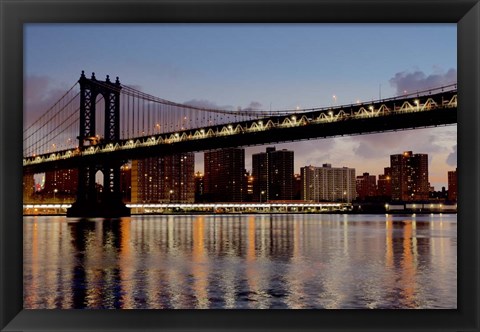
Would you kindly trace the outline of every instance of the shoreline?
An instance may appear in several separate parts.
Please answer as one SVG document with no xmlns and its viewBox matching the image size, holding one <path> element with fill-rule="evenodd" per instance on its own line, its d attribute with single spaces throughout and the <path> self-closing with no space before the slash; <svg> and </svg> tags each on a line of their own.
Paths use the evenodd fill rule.
<svg viewBox="0 0 480 332">
<path fill-rule="evenodd" d="M 219 213 L 209 212 L 194 212 L 190 211 L 188 212 L 167 212 L 157 213 L 153 212 L 139 213 L 134 213 L 130 216 L 142 215 L 163 216 L 167 216 L 171 215 L 175 216 L 190 215 L 216 215 L 220 216 L 227 215 L 296 215 L 304 214 L 305 215 L 326 215 L 330 214 L 349 215 L 420 215 L 457 214 L 457 211 L 385 211 L 368 212 L 352 211 L 336 211 L 314 212 L 238 212 L 223 212 Z M 63 213 L 23 214 L 23 217 L 48 216 L 66 216 L 66 212 Z"/>
</svg>

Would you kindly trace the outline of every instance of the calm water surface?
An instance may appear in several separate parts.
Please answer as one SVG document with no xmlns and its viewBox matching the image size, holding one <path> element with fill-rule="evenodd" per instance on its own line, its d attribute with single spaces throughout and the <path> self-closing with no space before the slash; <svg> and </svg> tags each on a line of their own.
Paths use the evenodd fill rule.
<svg viewBox="0 0 480 332">
<path fill-rule="evenodd" d="M 457 308 L 457 220 L 456 215 L 438 215 L 397 216 L 387 215 L 218 215 L 196 216 L 136 216 L 114 220 L 97 219 L 81 221 L 64 217 L 24 217 L 24 308 L 36 308 L 291 308 Z"/>
</svg>

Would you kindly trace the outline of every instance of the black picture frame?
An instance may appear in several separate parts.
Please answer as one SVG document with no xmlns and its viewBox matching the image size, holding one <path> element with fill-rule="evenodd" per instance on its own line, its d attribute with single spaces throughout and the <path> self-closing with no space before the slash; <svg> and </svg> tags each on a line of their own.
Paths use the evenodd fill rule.
<svg viewBox="0 0 480 332">
<path fill-rule="evenodd" d="M 478 314 L 480 281 L 479 271 L 480 243 L 479 193 L 480 183 L 479 171 L 480 85 L 480 5 L 478 0 L 392 0 L 376 1 L 368 0 L 266 1 L 165 0 L 149 1 L 114 1 L 0 0 L 1 47 L 0 132 L 0 325 L 1 331 L 129 331 L 309 331 L 480 331 Z M 458 23 L 458 178 L 459 182 L 458 223 L 458 310 L 199 310 L 23 310 L 22 231 L 22 154 L 23 44 L 23 24 L 37 22 L 77 23 L 162 22 L 275 23 L 299 22 L 376 23 Z"/>
</svg>

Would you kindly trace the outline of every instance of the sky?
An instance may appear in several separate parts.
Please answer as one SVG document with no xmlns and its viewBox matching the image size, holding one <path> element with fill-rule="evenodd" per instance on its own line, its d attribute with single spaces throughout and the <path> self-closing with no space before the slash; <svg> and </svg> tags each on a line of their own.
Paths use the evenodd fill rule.
<svg viewBox="0 0 480 332">
<path fill-rule="evenodd" d="M 457 80 L 457 24 L 26 24 L 24 33 L 24 123 L 30 123 L 44 112 L 77 81 L 83 69 L 87 75 L 93 71 L 98 79 L 118 76 L 123 84 L 133 86 L 145 92 L 174 102 L 234 109 L 252 107 L 268 110 L 320 107 L 386 98 L 452 83 Z M 300 167 L 308 165 L 320 166 L 328 162 L 334 167 L 355 167 L 357 176 L 367 172 L 378 176 L 390 162 L 390 155 L 410 151 L 429 154 L 429 178 L 436 191 L 447 185 L 447 172 L 457 167 L 457 125 L 435 128 L 327 139 L 322 139 L 274 145 L 278 149 L 290 149 L 295 151 L 295 173 L 300 173 Z M 246 169 L 251 170 L 251 154 L 266 150 L 266 146 L 246 147 Z M 203 171 L 203 152 L 195 155 L 196 170 Z"/>
</svg>

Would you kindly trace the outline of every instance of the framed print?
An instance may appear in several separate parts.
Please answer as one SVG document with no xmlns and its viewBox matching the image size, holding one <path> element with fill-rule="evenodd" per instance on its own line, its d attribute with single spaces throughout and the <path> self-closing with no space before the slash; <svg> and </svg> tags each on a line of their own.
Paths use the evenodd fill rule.
<svg viewBox="0 0 480 332">
<path fill-rule="evenodd" d="M 259 1 L 254 3 L 230 1 L 0 1 L 1 18 L 0 277 L 0 327 L 2 331 L 125 330 L 183 331 L 219 330 L 290 331 L 479 331 L 479 289 L 479 135 L 480 5 L 477 0 L 385 1 Z"/>
</svg>

